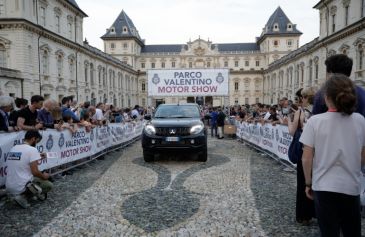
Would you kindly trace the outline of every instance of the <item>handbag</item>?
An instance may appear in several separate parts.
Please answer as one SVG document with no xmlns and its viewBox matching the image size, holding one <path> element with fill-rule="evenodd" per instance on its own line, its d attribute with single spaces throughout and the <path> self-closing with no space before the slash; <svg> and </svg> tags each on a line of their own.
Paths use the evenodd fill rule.
<svg viewBox="0 0 365 237">
<path fill-rule="evenodd" d="M 296 164 L 301 161 L 301 159 L 303 151 L 303 146 L 301 142 L 299 140 L 302 133 L 302 129 L 300 125 L 301 109 L 300 112 L 298 121 L 298 125 L 293 137 L 292 141 L 289 147 L 288 154 L 289 160 L 294 164 Z"/>
</svg>

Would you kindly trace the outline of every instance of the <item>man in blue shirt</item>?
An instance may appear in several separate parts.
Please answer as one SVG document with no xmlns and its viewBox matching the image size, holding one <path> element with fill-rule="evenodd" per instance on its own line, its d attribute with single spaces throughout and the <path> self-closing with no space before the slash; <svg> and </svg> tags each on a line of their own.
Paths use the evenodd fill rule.
<svg viewBox="0 0 365 237">
<path fill-rule="evenodd" d="M 216 108 L 213 108 L 213 110 L 210 114 L 211 120 L 211 125 L 210 123 L 211 129 L 211 135 L 213 138 L 213 132 L 214 130 L 214 135 L 216 138 L 217 134 L 217 121 L 218 113 Z"/>
<path fill-rule="evenodd" d="M 64 117 L 66 115 L 70 116 L 72 119 L 74 123 L 79 123 L 80 121 L 79 117 L 75 115 L 75 114 L 70 108 L 72 101 L 72 97 L 64 97 L 62 100 L 62 117 Z"/>
<path fill-rule="evenodd" d="M 343 54 L 337 54 L 327 58 L 325 62 L 326 68 L 327 73 L 338 73 L 343 74 L 350 77 L 352 69 L 353 62 L 350 58 Z M 322 88 L 315 94 L 313 107 L 312 112 L 313 115 L 327 112 L 328 109 L 325 103 L 323 90 Z M 357 85 L 356 87 L 357 103 L 356 112 L 362 114 L 365 118 L 365 90 Z"/>
</svg>

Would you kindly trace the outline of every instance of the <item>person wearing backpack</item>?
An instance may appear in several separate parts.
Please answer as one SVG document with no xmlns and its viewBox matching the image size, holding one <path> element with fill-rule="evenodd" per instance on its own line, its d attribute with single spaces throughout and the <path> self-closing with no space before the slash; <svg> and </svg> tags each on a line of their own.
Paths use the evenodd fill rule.
<svg viewBox="0 0 365 237">
<path fill-rule="evenodd" d="M 288 126 L 289 132 L 293 137 L 293 142 L 301 147 L 295 151 L 293 151 L 299 154 L 294 154 L 296 158 L 295 162 L 293 162 L 297 164 L 297 180 L 296 203 L 296 221 L 303 225 L 308 225 L 315 216 L 315 209 L 313 200 L 309 199 L 306 195 L 305 190 L 305 180 L 303 168 L 301 160 L 302 154 L 302 145 L 299 141 L 300 135 L 304 126 L 310 117 L 312 109 L 314 93 L 316 92 L 311 88 L 307 88 L 309 89 L 300 90 L 297 94 L 301 107 L 294 113 L 294 117 L 293 121 L 288 120 Z"/>
</svg>

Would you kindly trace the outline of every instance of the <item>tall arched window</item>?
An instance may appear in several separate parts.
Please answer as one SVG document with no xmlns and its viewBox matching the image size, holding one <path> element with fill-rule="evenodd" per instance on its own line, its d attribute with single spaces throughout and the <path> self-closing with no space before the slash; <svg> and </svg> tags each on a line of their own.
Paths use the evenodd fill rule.
<svg viewBox="0 0 365 237">
<path fill-rule="evenodd" d="M 43 50 L 42 53 L 42 74 L 44 75 L 48 75 L 49 73 L 49 52 L 47 50 Z"/>
<path fill-rule="evenodd" d="M 94 66 L 91 62 L 90 64 L 90 81 L 91 85 L 94 85 L 95 84 L 94 79 Z"/>
<path fill-rule="evenodd" d="M 84 63 L 84 78 L 86 85 L 88 82 L 88 70 L 89 64 L 86 60 Z"/>
<path fill-rule="evenodd" d="M 0 67 L 1 67 L 5 68 L 7 65 L 6 60 L 7 62 L 6 57 L 6 50 L 4 45 L 2 44 L 0 44 Z"/>
</svg>

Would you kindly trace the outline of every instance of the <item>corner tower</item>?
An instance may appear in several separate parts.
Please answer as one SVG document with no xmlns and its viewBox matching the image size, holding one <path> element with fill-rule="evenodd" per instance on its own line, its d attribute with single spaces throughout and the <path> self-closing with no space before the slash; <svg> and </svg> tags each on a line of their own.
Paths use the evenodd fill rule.
<svg viewBox="0 0 365 237">
<path fill-rule="evenodd" d="M 140 55 L 141 49 L 144 45 L 144 44 L 139 34 L 137 29 L 134 25 L 132 21 L 126 13 L 122 9 L 122 11 L 112 25 L 107 31 L 101 38 L 104 42 L 104 52 L 113 56 L 117 58 L 123 62 L 135 67 L 136 63 L 136 57 Z"/>
<path fill-rule="evenodd" d="M 266 54 L 266 65 L 267 65 L 287 54 L 291 51 L 296 50 L 299 46 L 299 39 L 302 33 L 296 28 L 296 24 L 292 23 L 281 8 L 280 5 L 271 16 L 263 29 L 261 36 L 257 38 L 257 43 L 259 44 L 261 52 Z"/>
</svg>

